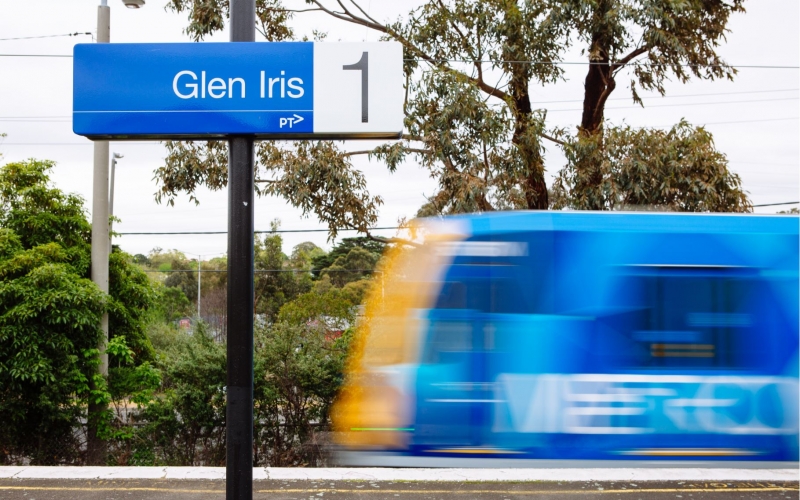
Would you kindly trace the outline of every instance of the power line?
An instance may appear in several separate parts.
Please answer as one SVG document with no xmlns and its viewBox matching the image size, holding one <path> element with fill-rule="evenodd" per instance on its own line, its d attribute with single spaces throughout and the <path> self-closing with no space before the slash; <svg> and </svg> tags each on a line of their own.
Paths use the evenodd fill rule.
<svg viewBox="0 0 800 500">
<path fill-rule="evenodd" d="M 753 205 L 753 207 L 763 207 L 778 206 L 785 205 L 800 204 L 800 201 L 793 201 L 791 202 L 775 203 L 767 204 L 763 204 Z"/>
<path fill-rule="evenodd" d="M 746 120 L 723 121 L 719 122 L 703 122 L 700 124 L 693 124 L 699 126 L 713 125 L 734 124 L 748 123 L 769 122 L 777 121 L 798 120 L 800 117 L 785 117 L 783 118 L 760 119 Z M 633 127 L 639 129 L 647 128 L 660 129 L 665 129 L 673 127 L 675 123 L 671 124 L 665 125 L 641 126 Z M 730 162 L 734 164 L 739 162 Z M 792 165 L 787 165 L 788 166 L 794 166 Z"/>
<path fill-rule="evenodd" d="M 23 57 L 46 58 L 71 58 L 74 56 L 70 55 L 46 54 L 0 54 L 0 57 Z"/>
<path fill-rule="evenodd" d="M 12 145 L 15 146 L 89 146 L 94 144 L 90 140 L 89 142 L 79 143 L 75 142 L 61 143 L 6 143 L 0 142 L 0 146 Z M 123 142 L 127 145 L 150 145 L 159 144 L 159 141 L 112 141 L 115 142 Z"/>
<path fill-rule="evenodd" d="M 733 95 L 754 94 L 784 92 L 793 92 L 800 91 L 800 88 L 792 88 L 788 89 L 778 89 L 747 91 L 723 92 L 669 95 L 664 96 L 658 95 L 646 95 L 640 96 L 644 99 L 661 99 L 678 98 Z M 0 116 L 0 121 L 31 120 L 57 120 L 62 119 L 69 122 L 72 118 L 72 115 L 42 115 L 40 116 Z M 538 101 L 534 100 L 535 104 L 570 103 L 579 102 L 584 102 L 581 99 L 574 99 L 570 100 Z M 617 101 L 628 100 L 631 98 L 625 97 L 611 98 L 607 101 Z M 749 102 L 747 101 L 735 101 L 738 102 Z"/>
<path fill-rule="evenodd" d="M 786 98 L 762 99 L 723 101 L 718 101 L 672 104 L 655 104 L 643 107 L 638 105 L 617 107 L 606 107 L 605 110 L 633 109 L 643 109 L 665 107 L 677 107 L 711 105 L 753 103 L 781 101 L 796 100 L 800 97 L 790 97 Z M 38 117 L 30 116 L 32 117 L 0 117 L 0 122 L 44 123 L 49 122 L 68 123 L 70 120 L 68 116 L 60 117 L 48 117 L 44 116 Z M 92 142 L 87 143 L 6 143 L 9 145 L 62 145 L 66 146 L 79 145 L 88 145 Z M 573 111 L 582 111 L 582 108 L 563 108 L 561 109 L 547 109 L 547 113 Z M 543 101 L 536 104 L 541 104 L 563 102 L 582 102 L 577 100 L 573 101 Z M 159 141 L 141 141 L 137 144 L 155 144 Z M 753 121 L 755 120 L 745 120 L 747 121 L 725 122 L 716 122 L 719 123 L 744 123 Z M 713 95 L 724 95 L 722 94 L 697 94 L 694 96 Z M 780 92 L 778 91 L 754 91 L 757 92 Z M 686 97 L 684 96 L 670 96 L 673 97 Z M 626 99 L 621 97 L 619 100 Z"/>
<path fill-rule="evenodd" d="M 74 142 L 64 143 L 29 142 L 23 143 L 10 142 L 6 143 L 0 142 L 0 147 L 5 146 L 89 146 L 94 144 L 92 142 L 78 143 Z M 703 122 L 703 125 L 714 125 L 731 124 L 754 123 L 779 121 L 796 120 L 800 119 L 800 117 L 784 117 L 780 118 L 759 119 L 747 120 L 742 120 L 715 122 Z M 123 143 L 127 146 L 136 145 L 150 145 L 159 144 L 159 141 L 132 141 L 113 141 Z M 651 126 L 653 128 L 663 128 L 672 127 L 674 124 Z M 618 108 L 606 108 L 609 109 L 620 109 Z M 201 141 L 192 141 L 195 142 L 203 142 Z"/>
<path fill-rule="evenodd" d="M 645 95 L 639 96 L 643 99 L 662 99 L 675 98 L 698 97 L 710 96 L 727 95 L 755 94 L 762 93 L 787 92 L 800 90 L 799 88 L 795 88 L 791 89 L 779 89 L 771 90 L 749 91 L 727 92 L 704 93 L 696 94 L 690 94 L 668 95 L 664 96 L 658 95 Z M 564 103 L 581 102 L 584 101 L 581 99 L 577 100 L 533 101 L 537 104 Z M 629 100 L 629 97 L 621 97 L 617 98 L 611 98 L 606 101 L 612 101 Z"/>
<path fill-rule="evenodd" d="M 550 65 L 554 66 L 567 65 L 608 66 L 613 66 L 617 64 L 613 61 L 606 62 L 588 61 L 544 61 L 522 60 L 479 60 L 457 59 L 434 59 L 430 61 L 416 58 L 404 58 L 404 61 L 413 62 L 428 62 L 433 64 L 437 64 L 447 62 L 458 62 L 471 64 L 478 63 L 490 63 L 495 64 L 499 63 L 541 65 Z M 660 66 L 679 67 L 701 68 L 712 67 L 720 68 L 779 69 L 800 69 L 800 66 L 776 65 L 748 65 L 726 64 L 682 64 L 660 63 L 652 63 L 645 61 L 634 61 L 619 66 L 619 67 L 632 66 L 647 66 L 656 67 Z"/>
<path fill-rule="evenodd" d="M 613 65 L 610 63 L 587 61 L 543 61 L 521 60 L 503 60 L 499 61 L 487 60 L 477 60 L 479 61 L 456 59 L 441 59 L 432 61 L 433 63 L 454 62 L 460 62 L 472 64 L 476 62 L 485 63 L 499 63 L 520 64 L 543 65 L 551 65 L 555 66 L 566 65 L 605 66 Z M 698 67 L 702 68 L 709 67 L 760 69 L 800 69 L 800 66 L 778 65 L 743 65 L 729 64 L 725 65 L 719 64 L 655 64 L 643 62 L 630 62 L 623 66 L 654 66 L 687 67 Z M 0 57 L 37 57 L 72 58 L 72 55 L 58 54 L 0 54 Z M 413 59 L 403 59 L 406 61 L 427 62 L 426 60 Z"/>
<path fill-rule="evenodd" d="M 208 235 L 227 234 L 227 231 L 186 231 L 182 232 L 120 232 L 115 234 L 120 236 L 127 235 Z M 292 230 L 270 230 L 254 231 L 254 234 L 285 233 L 300 233 L 323 232 L 329 232 L 329 229 L 294 229 Z M 371 231 L 380 230 L 391 230 L 402 229 L 399 227 L 376 227 L 367 229 Z M 345 228 L 347 229 L 338 229 L 337 232 L 354 231 L 361 231 L 358 229 Z"/>
<path fill-rule="evenodd" d="M 788 117 L 784 118 L 765 119 L 745 120 L 732 121 L 714 122 L 706 122 L 702 125 L 710 125 L 733 124 L 749 123 L 764 122 L 781 121 L 792 120 L 796 120 L 800 119 L 800 117 Z M 663 126 L 658 128 L 664 128 Z"/>
<path fill-rule="evenodd" d="M 52 35 L 32 36 L 26 37 L 4 38 L 0 39 L 0 41 L 25 40 L 34 39 L 50 38 L 59 37 L 71 37 L 75 36 L 86 35 L 93 36 L 93 32 L 76 32 L 74 33 L 62 34 Z"/>
<path fill-rule="evenodd" d="M 0 142 L 0 147 L 5 146 L 89 146 L 94 144 L 92 142 L 78 143 L 74 142 L 62 143 L 27 142 L 25 143 L 10 142 L 6 143 Z M 783 117 L 781 118 L 758 119 L 746 120 L 740 120 L 716 122 L 703 122 L 703 125 L 738 124 L 793 120 L 798 120 L 800 117 Z M 150 145 L 159 144 L 159 141 L 113 141 L 120 143 L 125 143 L 126 146 L 135 145 Z M 669 125 L 648 126 L 651 128 L 666 128 L 674 126 L 674 123 Z M 581 109 L 576 108 L 571 110 L 549 110 L 549 112 L 554 111 L 577 111 Z M 626 109 L 624 108 L 605 108 L 608 109 Z M 201 141 L 192 141 L 195 142 L 203 142 Z M 216 139 L 208 139 L 211 140 L 218 140 Z M 633 108 L 637 108 L 635 105 Z"/>
<path fill-rule="evenodd" d="M 335 272 L 374 272 L 378 273 L 382 272 L 369 269 L 265 269 L 263 270 L 254 270 L 254 273 L 280 273 L 284 272 L 301 273 L 324 272 L 328 273 Z M 166 273 L 183 272 L 198 273 L 197 269 L 188 269 L 186 270 L 140 270 L 145 273 Z M 202 269 L 201 273 L 227 273 L 227 270 L 208 270 Z"/>
<path fill-rule="evenodd" d="M 729 163 L 740 164 L 756 165 L 765 166 L 791 166 L 796 167 L 799 165 L 796 163 L 769 163 L 749 161 L 744 161 L 730 160 Z"/>
<path fill-rule="evenodd" d="M 643 109 L 665 107 L 678 107 L 695 106 L 708 105 L 733 104 L 767 102 L 780 101 L 796 100 L 800 97 L 790 97 L 788 98 L 760 99 L 752 100 L 723 101 L 713 102 L 702 102 L 674 104 L 656 104 L 642 107 L 638 105 L 633 106 L 611 107 L 603 108 L 606 110 L 633 109 Z M 560 109 L 555 109 L 545 110 L 549 113 L 553 112 L 574 111 L 582 111 L 584 108 L 564 108 Z"/>
</svg>

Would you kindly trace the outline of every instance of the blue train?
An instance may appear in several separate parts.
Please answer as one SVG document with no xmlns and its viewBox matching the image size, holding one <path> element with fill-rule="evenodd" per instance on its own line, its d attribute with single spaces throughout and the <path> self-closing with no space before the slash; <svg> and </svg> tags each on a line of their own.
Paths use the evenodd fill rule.
<svg viewBox="0 0 800 500">
<path fill-rule="evenodd" d="M 366 314 L 348 367 L 347 381 L 333 409 L 340 463 L 351 465 L 418 466 L 536 466 L 613 465 L 798 467 L 798 216 L 555 212 L 504 212 L 421 222 L 415 233 L 422 245 L 390 251 L 383 274 L 367 303 Z"/>
</svg>

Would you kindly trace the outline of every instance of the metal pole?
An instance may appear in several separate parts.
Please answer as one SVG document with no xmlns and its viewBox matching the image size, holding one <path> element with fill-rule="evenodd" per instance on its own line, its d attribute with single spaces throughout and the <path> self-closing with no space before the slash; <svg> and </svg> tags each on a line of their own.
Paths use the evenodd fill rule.
<svg viewBox="0 0 800 500">
<path fill-rule="evenodd" d="M 198 286 L 197 291 L 198 295 L 197 300 L 197 315 L 199 321 L 201 312 L 201 260 L 202 256 L 198 254 Z"/>
<path fill-rule="evenodd" d="M 109 141 L 94 141 L 94 148 L 92 221 L 91 270 L 91 279 L 100 289 L 104 293 L 108 293 L 109 249 Z M 97 43 L 108 43 L 110 39 L 110 9 L 103 0 L 103 5 L 98 6 L 97 19 Z M 100 362 L 99 371 L 104 376 L 108 376 L 108 356 L 106 352 L 106 346 L 108 338 L 108 314 L 103 314 L 101 321 L 101 327 L 103 335 L 98 345 L 100 353 Z"/>
<path fill-rule="evenodd" d="M 110 179 L 109 200 L 108 206 L 109 218 L 109 254 L 112 252 L 112 237 L 111 233 L 113 228 L 113 224 L 110 219 L 110 218 L 114 213 L 114 199 L 115 177 L 115 168 L 117 163 L 117 159 L 124 157 L 117 153 L 113 153 L 111 161 Z"/>
<path fill-rule="evenodd" d="M 227 395 L 226 428 L 227 447 L 226 454 L 226 500 L 252 500 L 253 448 L 253 378 L 254 230 L 254 139 L 240 136 L 229 138 L 229 158 L 228 269 L 227 320 Z M 230 6 L 230 42 L 255 42 L 255 0 L 232 0 Z"/>
</svg>

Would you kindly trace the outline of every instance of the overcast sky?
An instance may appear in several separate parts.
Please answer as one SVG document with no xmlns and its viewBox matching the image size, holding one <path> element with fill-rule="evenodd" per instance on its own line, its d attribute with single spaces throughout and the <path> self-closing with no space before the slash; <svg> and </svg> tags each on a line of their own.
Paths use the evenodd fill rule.
<svg viewBox="0 0 800 500">
<path fill-rule="evenodd" d="M 741 68 L 735 81 L 669 83 L 667 97 L 645 98 L 646 109 L 634 107 L 624 85 L 629 79 L 622 75 L 605 114 L 615 124 L 668 127 L 683 118 L 696 125 L 705 125 L 714 135 L 718 149 L 727 155 L 732 170 L 740 174 L 754 204 L 776 203 L 800 200 L 800 146 L 798 124 L 798 69 L 747 68 L 743 66 L 799 66 L 800 3 L 796 0 L 745 1 L 748 12 L 732 17 L 727 43 L 718 50 L 728 62 Z M 0 57 L 0 131 L 8 134 L 0 143 L 3 163 L 32 157 L 57 161 L 52 180 L 63 190 L 80 194 L 91 208 L 92 143 L 71 132 L 72 59 L 66 58 Z M 163 161 L 164 150 L 158 143 L 113 142 L 110 150 L 124 155 L 117 168 L 114 209 L 121 222 L 114 227 L 119 232 L 164 231 L 225 231 L 227 226 L 227 192 L 199 192 L 200 206 L 195 206 L 183 195 L 173 207 L 155 204 L 153 195 L 157 188 L 152 173 Z M 98 0 L 0 0 L 0 39 L 95 31 Z M 399 217 L 411 217 L 436 186 L 427 173 L 410 162 L 390 175 L 382 165 L 359 157 L 355 162 L 367 177 L 370 192 L 384 198 L 379 225 L 394 226 Z M 125 9 L 120 0 L 111 0 L 111 42 L 187 42 L 185 16 L 164 11 L 165 0 L 147 0 L 147 5 L 138 11 Z M 535 106 L 548 109 L 548 126 L 574 127 L 579 121 L 585 66 L 569 65 L 563 83 L 531 88 Z M 205 258 L 226 252 L 226 236 L 129 236 L 114 239 L 129 253 L 146 253 L 154 247 L 180 250 L 190 255 L 202 254 Z M 280 218 L 283 229 L 325 229 L 315 218 L 304 219 L 283 200 L 262 198 L 256 201 L 256 230 L 268 229 L 270 220 Z M 71 54 L 73 44 L 92 42 L 92 36 L 0 40 L 0 54 Z M 299 35 L 316 29 L 329 33 L 328 41 L 376 41 L 377 34 L 318 15 L 304 15 L 293 22 Z M 419 1 L 363 0 L 362 4 L 376 19 L 393 20 Z M 330 249 L 326 233 L 284 234 L 286 253 L 296 244 L 307 240 Z M 546 162 L 549 178 L 563 165 L 563 159 L 555 148 L 548 149 Z M 363 149 L 379 143 L 349 142 L 346 148 Z M 771 213 L 788 207 L 760 207 L 756 212 Z M 227 32 L 207 39 L 211 41 L 228 41 Z M 564 59 L 568 61 L 583 61 L 577 52 Z"/>
</svg>

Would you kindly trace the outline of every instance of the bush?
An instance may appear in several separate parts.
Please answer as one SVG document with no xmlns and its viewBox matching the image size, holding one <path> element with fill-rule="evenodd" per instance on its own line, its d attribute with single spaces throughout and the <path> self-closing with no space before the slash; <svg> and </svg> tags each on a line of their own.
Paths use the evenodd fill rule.
<svg viewBox="0 0 800 500">
<path fill-rule="evenodd" d="M 213 341 L 202 324 L 190 335 L 176 329 L 169 331 L 159 328 L 152 339 L 160 354 L 157 359 L 157 371 L 145 364 L 135 368 L 129 363 L 126 374 L 115 371 L 115 379 L 130 381 L 123 391 L 112 391 L 118 399 L 112 405 L 117 409 L 112 462 L 121 465 L 166 465 L 225 466 L 225 430 L 226 345 Z M 257 329 L 255 334 L 254 373 L 254 464 L 258 466 L 317 466 L 325 464 L 325 452 L 320 445 L 329 427 L 329 409 L 342 380 L 343 366 L 350 337 L 349 333 L 332 340 L 324 329 L 279 323 Z M 157 391 L 150 385 L 155 380 L 161 384 Z"/>
<path fill-rule="evenodd" d="M 338 389 L 342 385 L 343 369 L 350 335 L 344 335 L 335 340 L 330 339 L 325 330 L 304 325 L 298 326 L 285 323 L 279 323 L 258 330 L 256 334 L 255 369 L 255 463 L 267 466 L 324 466 L 325 458 L 324 451 L 319 444 L 322 434 L 329 427 L 329 410 Z"/>
</svg>

